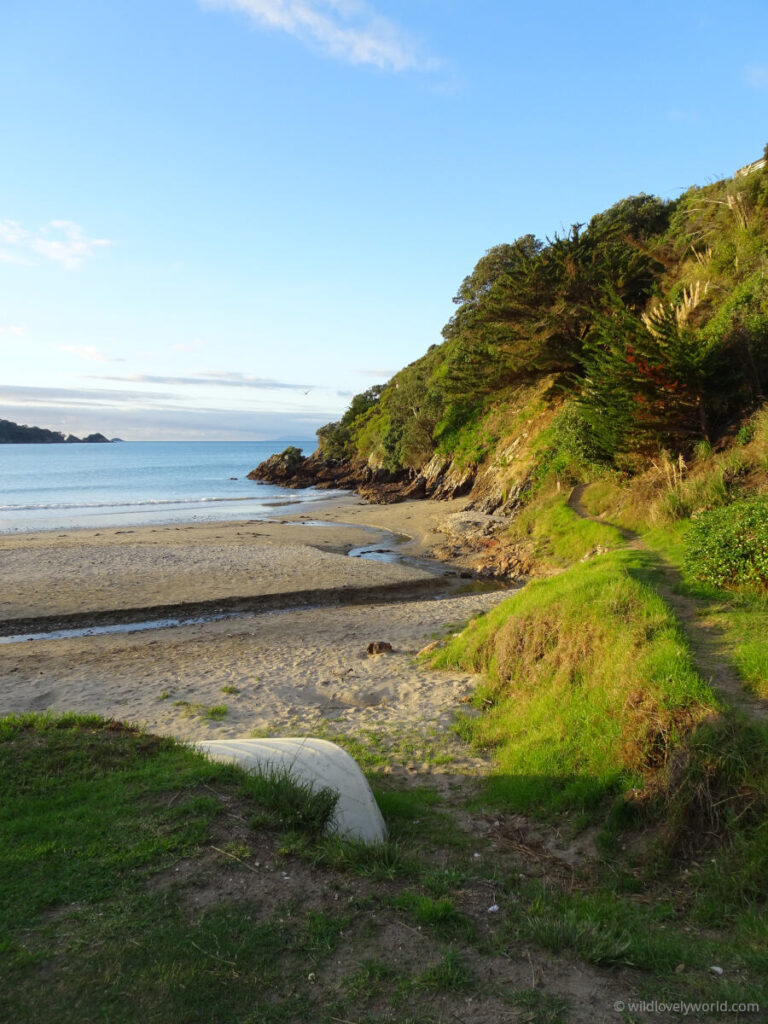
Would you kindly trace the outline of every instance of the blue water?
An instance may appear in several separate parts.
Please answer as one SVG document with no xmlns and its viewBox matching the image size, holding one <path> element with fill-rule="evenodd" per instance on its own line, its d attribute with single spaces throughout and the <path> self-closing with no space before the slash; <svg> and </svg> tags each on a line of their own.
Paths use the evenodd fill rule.
<svg viewBox="0 0 768 1024">
<path fill-rule="evenodd" d="M 293 443 L 308 455 L 315 447 L 314 439 L 298 438 L 267 442 L 129 442 L 102 444 L 0 445 L 0 532 L 106 526 L 245 519 L 276 514 L 283 504 L 301 505 L 330 495 L 331 491 L 291 490 L 247 480 L 247 473 L 267 457 Z"/>
</svg>

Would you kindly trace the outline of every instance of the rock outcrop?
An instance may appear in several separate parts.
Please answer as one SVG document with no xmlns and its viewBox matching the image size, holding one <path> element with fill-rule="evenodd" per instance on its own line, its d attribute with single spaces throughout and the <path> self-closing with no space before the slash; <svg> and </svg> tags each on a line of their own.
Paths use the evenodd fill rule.
<svg viewBox="0 0 768 1024">
<path fill-rule="evenodd" d="M 420 498 L 445 499 L 467 496 L 471 499 L 464 510 L 447 515 L 437 528 L 445 539 L 430 552 L 430 556 L 468 570 L 466 576 L 511 582 L 525 577 L 535 569 L 530 552 L 525 545 L 511 542 L 506 535 L 510 517 L 515 511 L 528 484 L 527 473 L 522 482 L 506 483 L 495 467 L 461 467 L 443 456 L 436 455 L 418 472 L 404 470 L 396 473 L 373 468 L 364 461 L 346 461 L 323 458 L 319 451 L 307 457 L 298 448 L 292 447 L 270 457 L 248 474 L 249 479 L 291 488 L 347 489 L 355 491 L 369 502 L 380 504 Z"/>
<path fill-rule="evenodd" d="M 290 447 L 264 461 L 247 475 L 249 479 L 275 484 L 285 487 L 354 490 L 371 503 L 386 504 L 421 498 L 446 499 L 466 495 L 471 490 L 475 476 L 474 469 L 457 471 L 449 460 L 436 456 L 418 473 L 411 470 L 389 471 L 382 468 L 373 468 L 362 460 L 348 461 L 324 458 L 319 450 L 307 458 L 298 448 Z"/>
</svg>

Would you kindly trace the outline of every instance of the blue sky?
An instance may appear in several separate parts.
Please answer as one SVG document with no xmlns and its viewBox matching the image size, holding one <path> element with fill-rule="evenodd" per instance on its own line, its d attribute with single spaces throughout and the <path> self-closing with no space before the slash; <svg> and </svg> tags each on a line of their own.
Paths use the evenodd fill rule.
<svg viewBox="0 0 768 1024">
<path fill-rule="evenodd" d="M 636 2 L 452 0 L 28 0 L 0 5 L 0 287 L 0 417 L 80 433 L 95 430 L 132 439 L 258 439 L 312 432 L 344 410 L 351 395 L 383 380 L 438 341 L 459 284 L 488 247 L 531 232 L 545 238 L 638 191 L 675 197 L 683 188 L 725 176 L 761 155 L 768 133 L 768 4 L 757 2 Z"/>
</svg>

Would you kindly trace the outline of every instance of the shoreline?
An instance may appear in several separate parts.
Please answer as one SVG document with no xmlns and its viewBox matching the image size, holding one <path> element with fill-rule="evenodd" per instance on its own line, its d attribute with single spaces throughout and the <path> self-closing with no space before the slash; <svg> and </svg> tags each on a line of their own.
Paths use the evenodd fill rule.
<svg viewBox="0 0 768 1024">
<path fill-rule="evenodd" d="M 136 723 L 152 731 L 189 741 L 263 734 L 376 734 L 389 739 L 411 733 L 448 744 L 462 762 L 480 764 L 449 731 L 453 717 L 474 686 L 467 673 L 435 673 L 413 660 L 416 653 L 448 628 L 484 612 L 508 596 L 508 592 L 462 593 L 458 571 L 440 563 L 421 564 L 440 540 L 439 523 L 465 502 L 414 501 L 382 506 L 367 505 L 352 496 L 313 503 L 312 509 L 267 519 L 110 530 L 73 529 L 0 535 L 5 584 L 0 599 L 4 634 L 26 632 L 35 625 L 117 621 L 136 623 L 135 614 L 159 619 L 158 611 L 231 611 L 227 616 L 162 628 L 8 643 L 0 646 L 0 714 L 50 710 L 89 712 Z M 416 562 L 365 560 L 348 556 L 349 551 L 378 545 Z M 372 640 L 392 644 L 392 652 L 370 656 L 365 649 Z"/>
<path fill-rule="evenodd" d="M 223 601 L 233 607 L 259 597 L 395 586 L 429 580 L 451 569 L 436 562 L 423 563 L 439 538 L 437 525 L 460 502 L 445 502 L 436 507 L 417 501 L 394 506 L 372 506 L 332 497 L 312 511 L 252 520 L 94 530 L 77 528 L 59 532 L 41 531 L 0 535 L 4 585 L 0 593 L 0 615 L 7 635 L 13 622 L 71 621 L 79 615 L 102 621 L 109 612 L 124 622 L 126 613 L 164 617 L 176 611 L 195 615 Z M 377 545 L 406 558 L 378 562 L 346 558 L 350 551 Z"/>
<path fill-rule="evenodd" d="M 109 525 L 66 525 L 37 529 L 33 528 L 0 531 L 0 548 L 6 546 L 6 542 L 26 542 L 31 539 L 62 538 L 85 539 L 131 533 L 142 533 L 181 530 L 202 530 L 258 524 L 274 524 L 326 521 L 332 513 L 339 521 L 330 525 L 351 526 L 356 525 L 391 533 L 402 533 L 402 526 L 409 521 L 417 533 L 407 541 L 422 542 L 434 533 L 433 523 L 462 508 L 467 498 L 441 500 L 413 499 L 395 503 L 375 504 L 362 499 L 353 491 L 330 491 L 308 500 L 286 498 L 269 503 L 269 511 L 245 518 L 203 519 L 192 522 L 182 519 L 165 522 L 146 522 L 116 523 Z M 280 511 L 293 508 L 297 511 Z"/>
<path fill-rule="evenodd" d="M 102 532 L 117 529 L 159 528 L 178 526 L 210 526 L 225 522 L 244 522 L 250 519 L 269 519 L 280 514 L 283 508 L 309 509 L 333 499 L 327 493 L 315 491 L 300 497 L 283 497 L 277 494 L 259 500 L 258 494 L 213 497 L 198 499 L 187 498 L 153 499 L 137 502 L 111 502 L 65 506 L 0 506 L 0 537 L 69 532 Z M 349 492 L 332 492 L 333 497 L 344 498 Z M 284 487 L 278 490 L 295 494 Z"/>
</svg>

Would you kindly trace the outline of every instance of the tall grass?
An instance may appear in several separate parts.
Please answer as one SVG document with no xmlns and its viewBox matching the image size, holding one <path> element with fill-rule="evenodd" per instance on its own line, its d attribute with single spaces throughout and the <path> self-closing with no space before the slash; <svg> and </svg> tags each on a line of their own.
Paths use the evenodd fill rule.
<svg viewBox="0 0 768 1024">
<path fill-rule="evenodd" d="M 709 444 L 700 444 L 694 454 L 681 464 L 662 452 L 644 470 L 629 481 L 623 481 L 618 477 L 600 479 L 590 486 L 585 496 L 585 503 L 592 514 L 603 514 L 616 524 L 642 532 L 653 527 L 668 527 L 699 513 L 724 506 L 743 497 L 758 495 L 768 499 L 768 403 L 746 420 L 735 436 L 733 443 L 715 452 Z"/>
</svg>

